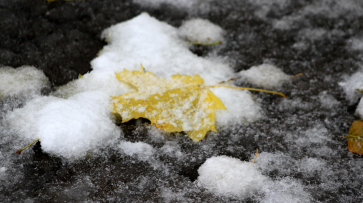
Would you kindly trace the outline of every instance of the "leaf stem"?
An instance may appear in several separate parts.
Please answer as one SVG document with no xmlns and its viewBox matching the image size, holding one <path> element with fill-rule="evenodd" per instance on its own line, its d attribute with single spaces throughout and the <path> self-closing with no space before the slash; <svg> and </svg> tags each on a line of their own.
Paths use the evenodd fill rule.
<svg viewBox="0 0 363 203">
<path fill-rule="evenodd" d="M 213 42 L 207 43 L 209 42 L 205 43 L 199 42 L 188 42 L 194 45 L 200 45 L 204 46 L 213 45 L 221 44 L 221 41 L 217 41 Z"/>
<path fill-rule="evenodd" d="M 303 73 L 298 73 L 300 74 L 297 74 L 291 77 L 290 80 L 291 80 L 299 76 L 303 75 Z"/>
<path fill-rule="evenodd" d="M 25 147 L 20 149 L 15 153 L 18 153 L 20 155 L 22 151 L 29 147 L 38 141 L 39 141 L 39 137 L 38 139 L 32 142 L 32 143 Z"/>
<path fill-rule="evenodd" d="M 258 154 L 258 147 L 256 150 L 256 154 L 254 160 L 251 162 L 254 163 L 257 158 Z"/>
<path fill-rule="evenodd" d="M 253 91 L 257 91 L 264 92 L 268 93 L 275 94 L 279 95 L 283 97 L 286 97 L 286 95 L 282 93 L 279 92 L 266 90 L 254 88 L 240 87 L 227 86 L 223 85 L 210 85 L 205 87 L 222 87 L 234 89 L 241 89 Z"/>
</svg>

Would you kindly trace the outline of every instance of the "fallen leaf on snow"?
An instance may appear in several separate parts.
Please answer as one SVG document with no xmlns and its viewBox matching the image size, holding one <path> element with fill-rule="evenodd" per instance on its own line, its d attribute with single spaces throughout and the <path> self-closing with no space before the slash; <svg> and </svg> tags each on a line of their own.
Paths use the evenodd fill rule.
<svg viewBox="0 0 363 203">
<path fill-rule="evenodd" d="M 122 118 L 123 123 L 132 119 L 136 119 L 141 117 L 149 119 L 157 128 L 163 129 L 168 132 L 177 132 L 184 131 L 192 140 L 197 142 L 204 138 L 207 132 L 212 130 L 216 132 L 215 125 L 215 120 L 214 113 L 215 109 L 226 109 L 220 99 L 216 96 L 207 88 L 203 86 L 204 80 L 198 75 L 190 76 L 177 74 L 167 79 L 160 78 L 142 68 L 138 71 L 131 71 L 125 70 L 119 73 L 116 73 L 116 77 L 121 81 L 133 86 L 137 91 L 113 97 L 112 105 L 113 113 L 118 113 Z"/>
<path fill-rule="evenodd" d="M 270 91 L 251 88 L 237 87 L 222 85 L 218 85 L 204 86 L 204 80 L 198 75 L 191 76 L 178 74 L 166 79 L 157 77 L 153 73 L 146 71 L 142 65 L 140 71 L 131 71 L 125 70 L 116 74 L 116 78 L 132 87 L 137 91 L 113 97 L 111 107 L 114 114 L 119 114 L 122 119 L 122 123 L 126 122 L 132 119 L 145 118 L 151 121 L 151 124 L 168 132 L 179 132 L 184 131 L 192 140 L 197 142 L 204 138 L 208 131 L 216 131 L 215 126 L 215 109 L 223 109 L 227 110 L 220 99 L 207 88 L 219 87 L 241 89 L 246 89 L 254 91 L 261 91 L 276 94 L 285 97 L 282 93 Z"/>
</svg>

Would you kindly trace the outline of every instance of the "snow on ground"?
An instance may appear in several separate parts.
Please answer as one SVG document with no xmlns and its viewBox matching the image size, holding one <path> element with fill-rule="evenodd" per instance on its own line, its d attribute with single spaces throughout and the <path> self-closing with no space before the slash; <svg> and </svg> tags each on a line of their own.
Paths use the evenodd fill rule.
<svg viewBox="0 0 363 203">
<path fill-rule="evenodd" d="M 102 32 L 102 37 L 109 43 L 102 50 L 98 57 L 94 59 L 91 63 L 93 70 L 108 70 L 116 72 L 120 72 L 124 69 L 131 70 L 139 70 L 141 64 L 149 71 L 160 77 L 169 77 L 176 74 L 192 75 L 199 74 L 204 80 L 206 84 L 213 84 L 233 78 L 233 71 L 228 65 L 218 60 L 218 58 L 212 59 L 199 57 L 195 55 L 188 49 L 189 45 L 188 42 L 180 38 L 178 29 L 163 22 L 157 20 L 146 13 L 143 13 L 138 16 L 128 21 L 114 25 Z"/>
<path fill-rule="evenodd" d="M 98 147 L 107 146 L 110 142 L 114 142 L 121 134 L 121 132 L 112 121 L 111 113 L 108 108 L 108 100 L 106 100 L 103 92 L 82 92 L 71 97 L 67 100 L 54 97 L 39 97 L 30 101 L 22 108 L 16 109 L 8 114 L 7 121 L 11 127 L 11 132 L 16 134 L 24 138 L 30 143 L 39 138 L 41 142 L 42 149 L 48 153 L 67 158 L 71 160 L 75 158 L 83 158 L 88 152 L 96 151 Z"/>
<path fill-rule="evenodd" d="M 206 161 L 198 170 L 199 176 L 197 182 L 198 186 L 204 187 L 214 193 L 224 196 L 235 196 L 241 198 L 245 198 L 251 196 L 255 194 L 259 191 L 266 181 L 267 177 L 263 176 L 256 168 L 252 163 L 247 162 L 243 162 L 235 158 L 224 156 L 220 156 L 216 157 L 212 157 L 206 160 Z"/>
<path fill-rule="evenodd" d="M 169 4 L 171 5 L 183 7 L 190 8 L 194 6 L 196 2 L 192 0 L 134 0 L 135 3 L 138 3 L 144 6 L 158 7 L 162 4 Z"/>
<path fill-rule="evenodd" d="M 97 58 L 92 61 L 93 71 L 59 88 L 49 97 L 39 97 L 31 101 L 22 108 L 16 109 L 8 114 L 7 119 L 11 126 L 11 131 L 25 138 L 30 142 L 39 138 L 42 144 L 42 149 L 49 153 L 59 155 L 69 159 L 82 157 L 89 151 L 95 150 L 99 147 L 115 140 L 121 133 L 114 124 L 108 107 L 111 98 L 134 90 L 116 79 L 115 72 L 121 71 L 125 68 L 130 70 L 139 69 L 140 63 L 144 64 L 150 72 L 154 72 L 157 76 L 166 77 L 179 73 L 186 75 L 200 74 L 205 80 L 208 85 L 231 78 L 232 70 L 228 65 L 205 58 L 198 57 L 189 51 L 187 43 L 180 38 L 178 29 L 157 20 L 147 14 L 143 13 L 132 20 L 115 25 L 103 32 L 102 36 L 108 39 L 109 45 L 105 46 Z M 228 111 L 216 113 L 217 124 L 224 126 L 256 121 L 261 115 L 258 105 L 245 90 L 221 90 L 221 88 L 215 88 L 214 92 L 220 97 L 227 107 Z M 210 27 L 209 36 L 214 40 L 220 39 L 222 30 L 221 28 L 206 21 L 197 20 L 197 24 Z M 18 79 L 23 80 L 27 73 L 20 73 L 14 80 Z M 183 34 L 187 34 L 192 31 L 185 25 L 186 29 L 181 29 Z M 190 34 L 203 33 L 204 29 L 194 31 Z M 41 88 L 40 84 L 33 88 Z M 180 57 L 173 57 L 176 53 Z M 24 91 L 18 88 L 17 92 Z M 207 69 L 213 68 L 214 72 Z"/>
<path fill-rule="evenodd" d="M 360 102 L 359 102 L 356 110 L 355 113 L 359 118 L 363 119 L 363 101 L 361 98 Z"/>
<path fill-rule="evenodd" d="M 211 43 L 219 41 L 223 43 L 223 36 L 224 32 L 222 28 L 214 24 L 207 20 L 203 19 L 200 19 L 196 18 L 198 19 L 193 19 L 185 21 L 179 28 L 179 34 L 180 36 L 188 41 L 198 43 Z"/>
<path fill-rule="evenodd" d="M 270 64 L 262 64 L 257 66 L 253 66 L 247 70 L 244 70 L 239 72 L 239 76 L 242 77 L 238 80 L 246 80 L 250 83 L 258 86 L 261 87 L 269 89 L 273 88 L 277 88 L 281 87 L 284 83 L 288 82 L 291 78 L 292 77 L 288 75 L 275 66 Z"/>
<path fill-rule="evenodd" d="M 121 82 L 115 77 L 115 73 L 112 71 L 93 71 L 82 76 L 82 78 L 72 81 L 63 86 L 60 86 L 56 91 L 52 93 L 52 95 L 63 98 L 68 98 L 74 95 L 82 92 L 91 91 L 102 91 L 109 100 L 109 96 L 124 94 L 133 90 L 133 89 L 129 87 Z"/>
<path fill-rule="evenodd" d="M 211 13 L 202 12 L 198 16 L 191 7 L 196 6 L 200 9 L 201 2 L 181 1 L 138 1 L 145 8 L 151 5 L 155 11 L 157 18 L 144 14 L 105 30 L 102 36 L 109 43 L 92 62 L 92 71 L 62 87 L 58 87 L 46 97 L 41 89 L 50 87 L 44 77 L 31 77 L 40 84 L 32 86 L 25 82 L 28 76 L 0 68 L 21 88 L 10 91 L 9 83 L 0 83 L 7 95 L 1 98 L 0 181 L 0 200 L 4 202 L 78 201 L 143 202 L 242 202 L 246 201 L 267 202 L 361 202 L 363 181 L 361 156 L 348 152 L 344 138 L 352 121 L 356 118 L 346 106 L 357 103 L 362 95 L 354 89 L 362 87 L 362 71 L 358 69 L 361 59 L 360 19 L 362 15 L 362 5 L 360 1 L 296 1 L 275 0 L 215 2 L 205 1 L 206 11 L 212 8 Z M 266 67 L 265 60 L 277 65 L 266 77 L 259 70 L 251 76 L 250 84 L 257 85 L 262 82 L 266 87 L 277 87 L 288 94 L 288 98 L 280 98 L 262 93 L 250 93 L 246 91 L 218 88 L 210 88 L 223 102 L 229 111 L 216 111 L 217 133 L 210 133 L 198 144 L 179 134 L 169 134 L 146 124 L 128 127 L 124 125 L 116 126 L 107 106 L 111 95 L 123 94 L 133 90 L 115 79 L 114 71 L 138 70 L 141 63 L 150 71 L 161 77 L 168 77 L 174 74 L 200 74 L 208 84 L 214 84 L 237 76 L 232 69 L 245 72 L 255 63 Z M 207 19 L 224 28 L 225 48 L 203 57 L 193 54 L 180 29 L 157 19 L 162 19 L 175 25 L 182 25 L 183 21 L 195 18 Z M 19 157 L 14 152 L 40 136 L 43 154 L 37 148 L 25 150 Z M 166 17 L 164 11 L 173 11 L 168 5 L 185 5 L 178 9 L 186 9 L 187 15 Z M 363 109 L 361 101 L 356 110 L 356 115 L 362 119 Z M 95 9 L 90 11 L 96 20 L 101 14 Z M 251 164 L 257 147 L 260 151 L 255 163 Z M 290 76 L 301 72 L 305 74 L 290 81 Z M 210 162 L 217 159 L 224 159 L 223 164 Z M 42 71 L 32 70 L 30 71 L 42 76 Z M 28 89 L 29 94 L 23 92 L 23 87 Z M 223 188 L 224 184 L 236 186 Z M 26 100 L 18 99 L 25 94 Z M 226 53 L 224 58 L 217 55 Z M 279 76 L 286 79 L 282 83 Z"/>
<path fill-rule="evenodd" d="M 227 111 L 218 109 L 215 110 L 215 120 L 217 127 L 227 127 L 231 125 L 246 123 L 253 122 L 257 120 L 262 117 L 261 108 L 255 103 L 257 103 L 251 95 L 250 93 L 243 90 L 223 88 L 219 87 L 220 88 L 215 88 L 210 90 L 218 97 L 219 97 L 227 109 Z"/>
<path fill-rule="evenodd" d="M 341 82 L 339 82 L 339 84 L 343 89 L 350 104 L 353 104 L 357 102 L 361 96 L 362 92 L 361 94 L 357 89 L 363 89 L 363 79 L 362 81 L 363 75 L 363 71 L 357 71 L 357 72 L 350 76 L 344 76 L 344 80 Z"/>
<path fill-rule="evenodd" d="M 351 48 L 352 50 L 359 51 L 363 51 L 363 42 L 362 38 L 354 38 L 350 40 L 349 43 L 350 46 L 348 47 Z"/>
<path fill-rule="evenodd" d="M 225 156 L 211 157 L 198 169 L 199 176 L 197 182 L 198 185 L 205 188 L 210 191 L 218 194 L 222 196 L 232 197 L 236 197 L 243 199 L 263 194 L 263 198 L 259 197 L 260 202 L 310 202 L 311 196 L 304 189 L 304 187 L 301 183 L 290 178 L 284 178 L 277 180 L 272 180 L 262 174 L 259 168 L 271 167 L 266 164 L 266 158 L 269 156 L 275 158 L 269 161 L 283 161 L 282 155 L 274 155 L 263 152 L 261 161 L 254 163 L 241 161 L 235 158 Z M 311 158 L 303 161 L 301 169 L 309 171 L 320 170 L 325 166 Z"/>
<path fill-rule="evenodd" d="M 16 97 L 14 96 L 23 97 L 32 97 L 35 95 L 40 95 L 43 88 L 49 87 L 49 83 L 48 78 L 44 75 L 43 71 L 39 70 L 34 67 L 28 66 L 24 66 L 16 68 L 8 67 L 4 67 L 0 68 L 0 97 Z"/>
<path fill-rule="evenodd" d="M 144 161 L 148 160 L 154 154 L 154 150 L 152 146 L 146 143 L 140 142 L 135 143 L 127 142 L 122 142 L 121 144 L 120 142 L 119 148 L 126 154 L 130 156 L 134 155 L 138 156 L 138 158 Z"/>
</svg>

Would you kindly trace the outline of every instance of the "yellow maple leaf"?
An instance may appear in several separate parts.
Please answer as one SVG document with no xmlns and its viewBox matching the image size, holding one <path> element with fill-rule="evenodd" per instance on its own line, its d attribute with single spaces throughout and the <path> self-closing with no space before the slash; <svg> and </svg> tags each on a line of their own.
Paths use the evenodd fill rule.
<svg viewBox="0 0 363 203">
<path fill-rule="evenodd" d="M 119 73 L 116 73 L 116 77 L 121 81 L 135 87 L 138 91 L 113 97 L 112 106 L 113 112 L 121 115 L 123 123 L 132 119 L 143 118 L 149 119 L 157 128 L 163 129 L 168 132 L 178 132 L 185 131 L 192 140 L 197 142 L 204 138 L 207 132 L 211 130 L 216 132 L 215 126 L 214 109 L 226 109 L 221 100 L 208 89 L 203 87 L 204 80 L 198 75 L 190 76 L 177 74 L 167 79 L 160 78 L 142 68 L 138 71 L 131 71 L 125 70 Z"/>
<path fill-rule="evenodd" d="M 207 88 L 220 87 L 254 90 L 277 94 L 286 97 L 281 93 L 270 91 L 251 88 L 236 87 L 221 85 L 204 86 L 204 80 L 198 75 L 190 76 L 178 74 L 166 79 L 160 78 L 148 71 L 147 72 L 142 65 L 139 71 L 131 71 L 125 70 L 116 74 L 116 78 L 132 87 L 137 91 L 113 97 L 111 105 L 113 114 L 119 114 L 122 119 L 122 123 L 126 122 L 132 119 L 145 118 L 149 120 L 158 128 L 163 129 L 168 132 L 179 132 L 184 131 L 192 140 L 197 142 L 204 138 L 208 131 L 216 131 L 215 126 L 215 117 L 214 115 L 215 109 L 223 109 L 227 110 L 221 100 Z"/>
</svg>

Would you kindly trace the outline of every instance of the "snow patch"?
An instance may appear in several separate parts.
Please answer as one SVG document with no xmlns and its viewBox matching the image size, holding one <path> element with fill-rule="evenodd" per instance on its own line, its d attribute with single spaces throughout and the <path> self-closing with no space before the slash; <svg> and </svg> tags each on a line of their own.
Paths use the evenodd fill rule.
<svg viewBox="0 0 363 203">
<path fill-rule="evenodd" d="M 217 88 L 212 88 L 211 91 L 219 98 L 220 98 L 227 110 L 219 109 L 215 109 L 215 120 L 217 128 L 244 123 L 253 122 L 262 117 L 261 109 L 256 103 L 249 92 L 245 90 L 231 89 L 221 87 Z"/>
<path fill-rule="evenodd" d="M 241 78 L 246 80 L 252 84 L 265 88 L 277 88 L 281 87 L 283 83 L 288 82 L 290 79 L 292 77 L 286 74 L 278 68 L 276 66 L 268 64 L 263 64 L 256 66 L 252 66 L 251 68 L 247 70 L 243 70 L 239 72 L 239 76 L 241 76 Z"/>
<path fill-rule="evenodd" d="M 243 162 L 238 159 L 225 156 L 219 156 L 207 159 L 205 163 L 198 169 L 199 176 L 197 180 L 198 185 L 205 188 L 218 195 L 242 198 L 250 197 L 258 192 L 264 184 L 268 177 L 263 176 L 253 163 L 249 162 Z"/>
<path fill-rule="evenodd" d="M 194 6 L 196 2 L 195 0 L 134 0 L 134 2 L 144 6 L 151 7 L 158 7 L 163 4 L 168 4 L 179 7 L 184 8 L 190 8 Z"/>
<path fill-rule="evenodd" d="M 363 39 L 359 38 L 352 38 L 354 39 L 350 39 L 348 42 L 348 45 L 349 43 L 351 49 L 355 51 L 363 51 Z"/>
<path fill-rule="evenodd" d="M 7 120 L 11 126 L 12 131 L 28 140 L 29 142 L 39 138 L 41 142 L 42 148 L 46 152 L 70 159 L 75 159 L 85 156 L 88 151 L 96 151 L 98 147 L 104 146 L 109 144 L 121 135 L 121 131 L 113 122 L 108 105 L 108 101 L 104 99 L 104 93 L 100 92 L 84 92 L 70 97 L 68 100 L 54 97 L 39 97 L 30 101 L 22 108 L 16 109 L 7 116 Z"/>
<path fill-rule="evenodd" d="M 119 148 L 123 150 L 124 153 L 130 156 L 137 156 L 140 160 L 144 161 L 149 160 L 152 155 L 153 157 L 154 152 L 154 148 L 150 145 L 146 143 L 142 142 L 138 142 L 134 143 L 126 141 L 125 142 L 121 142 L 119 145 Z"/>
<path fill-rule="evenodd" d="M 118 80 L 115 75 L 115 72 L 111 71 L 99 71 L 93 70 L 93 71 L 82 76 L 82 78 L 72 81 L 58 88 L 53 94 L 55 96 L 64 98 L 68 98 L 74 95 L 82 92 L 91 91 L 100 91 L 104 93 L 111 100 L 110 96 L 114 96 L 127 93 L 134 90 L 130 87 L 123 83 Z"/>
<path fill-rule="evenodd" d="M 1 180 L 5 179 L 6 173 L 7 168 L 5 167 L 0 167 L 0 180 Z"/>
<path fill-rule="evenodd" d="M 224 32 L 222 28 L 212 23 L 208 20 L 202 19 L 196 18 L 198 19 L 193 19 L 183 22 L 182 26 L 180 27 L 179 28 L 179 35 L 183 38 L 191 42 L 208 43 L 219 41 L 223 42 L 223 34 Z"/>
<path fill-rule="evenodd" d="M 307 203 L 311 202 L 311 198 L 310 194 L 305 191 L 303 185 L 298 181 L 289 177 L 278 180 L 267 182 L 262 189 L 265 195 L 263 199 L 261 199 L 261 203 L 269 203 L 290 202 L 303 203 Z"/>
<path fill-rule="evenodd" d="M 5 97 L 12 96 L 10 97 L 19 96 L 32 97 L 35 95 L 40 95 L 42 88 L 49 87 L 49 83 L 48 78 L 44 75 L 43 71 L 39 70 L 34 67 L 28 66 L 23 66 L 18 68 L 6 67 L 0 67 L 0 98 Z"/>
<path fill-rule="evenodd" d="M 179 73 L 185 75 L 192 75 L 199 74 L 204 80 L 206 84 L 214 84 L 221 81 L 225 81 L 233 77 L 233 70 L 227 65 L 218 60 L 213 60 L 196 56 L 189 49 L 189 44 L 180 38 L 178 29 L 167 24 L 159 21 L 145 13 L 143 13 L 138 16 L 128 21 L 114 25 L 102 32 L 102 38 L 108 39 L 108 45 L 104 47 L 99 56 L 91 62 L 93 70 L 110 70 L 116 72 L 120 72 L 125 69 L 130 70 L 139 70 L 141 62 L 148 72 L 149 71 L 160 77 L 166 78 Z"/>
<path fill-rule="evenodd" d="M 361 70 L 359 71 L 358 71 L 349 77 L 347 76 L 345 76 L 343 81 L 341 82 L 339 82 L 339 84 L 343 89 L 344 93 L 345 92 L 347 100 L 348 100 L 350 105 L 351 105 L 358 101 L 358 100 L 361 96 L 362 93 L 358 92 L 357 89 L 363 89 L 363 71 Z"/>
<path fill-rule="evenodd" d="M 320 99 L 321 105 L 324 108 L 330 109 L 334 107 L 335 107 L 341 103 L 335 98 L 331 95 L 330 95 L 326 93 L 328 92 L 325 91 L 321 92 L 318 96 L 319 101 Z"/>
<path fill-rule="evenodd" d="M 356 115 L 360 118 L 363 119 L 363 99 L 361 99 L 356 109 L 355 114 Z"/>
</svg>

